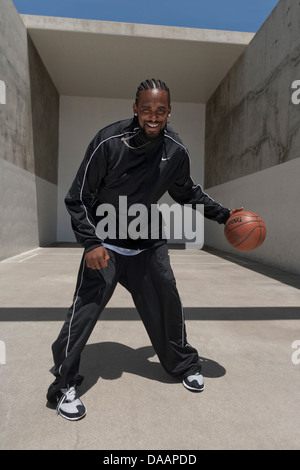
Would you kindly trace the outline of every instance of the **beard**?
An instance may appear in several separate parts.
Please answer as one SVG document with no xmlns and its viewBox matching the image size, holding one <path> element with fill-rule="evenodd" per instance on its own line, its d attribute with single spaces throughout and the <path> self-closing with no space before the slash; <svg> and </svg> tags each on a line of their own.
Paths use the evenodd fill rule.
<svg viewBox="0 0 300 470">
<path fill-rule="evenodd" d="M 166 128 L 166 123 L 160 123 L 162 122 L 155 123 L 151 122 L 151 124 L 158 124 L 158 126 L 156 127 L 150 127 L 147 121 L 142 124 L 144 125 L 140 127 L 142 132 L 146 138 L 152 140 L 157 139 L 157 138 L 162 136 L 164 132 L 165 126 Z"/>
</svg>

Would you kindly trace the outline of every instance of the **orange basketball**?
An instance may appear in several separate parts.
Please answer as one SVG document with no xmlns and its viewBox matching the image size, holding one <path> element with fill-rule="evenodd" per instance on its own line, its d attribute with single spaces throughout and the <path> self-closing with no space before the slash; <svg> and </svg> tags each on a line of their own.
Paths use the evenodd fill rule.
<svg viewBox="0 0 300 470">
<path fill-rule="evenodd" d="M 254 212 L 244 210 L 233 214 L 235 215 L 230 216 L 225 225 L 224 231 L 225 237 L 229 244 L 236 249 L 242 251 L 251 251 L 261 246 L 265 239 L 266 235 L 266 227 L 262 218 Z"/>
</svg>

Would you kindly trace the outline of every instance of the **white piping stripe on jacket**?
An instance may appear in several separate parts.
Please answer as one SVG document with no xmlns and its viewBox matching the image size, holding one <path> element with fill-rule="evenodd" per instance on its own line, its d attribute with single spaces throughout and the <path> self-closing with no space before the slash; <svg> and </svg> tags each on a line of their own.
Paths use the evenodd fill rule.
<svg viewBox="0 0 300 470">
<path fill-rule="evenodd" d="M 112 136 L 100 142 L 96 148 L 91 155 L 89 160 L 86 166 L 82 183 L 80 193 L 80 199 L 81 203 L 84 208 L 87 220 L 91 226 L 95 229 L 97 229 L 96 228 L 93 223 L 89 220 L 88 216 L 87 209 L 83 201 L 82 196 L 83 192 L 83 188 L 85 183 L 87 172 L 89 165 L 93 157 L 101 145 L 111 139 L 123 136 L 125 134 L 123 133 L 121 134 Z"/>
<path fill-rule="evenodd" d="M 177 141 L 166 133 L 165 132 L 165 137 L 169 138 L 171 140 L 180 146 L 185 150 L 189 157 L 189 153 L 187 148 L 181 143 Z"/>
<path fill-rule="evenodd" d="M 191 162 L 190 156 L 188 150 L 184 145 L 177 141 L 173 138 L 171 137 L 167 134 L 165 134 L 165 137 L 169 138 L 171 140 L 183 148 L 186 152 L 189 158 L 190 162 Z M 195 186 L 200 186 L 203 193 L 204 194 L 208 196 L 208 194 L 204 192 L 202 187 L 198 184 Z M 212 201 L 214 201 L 214 199 L 209 196 Z"/>
</svg>

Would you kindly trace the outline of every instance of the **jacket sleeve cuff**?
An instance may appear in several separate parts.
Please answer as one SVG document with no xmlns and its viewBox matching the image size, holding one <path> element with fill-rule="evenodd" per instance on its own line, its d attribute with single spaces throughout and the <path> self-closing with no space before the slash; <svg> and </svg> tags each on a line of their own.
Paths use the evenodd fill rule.
<svg viewBox="0 0 300 470">
<path fill-rule="evenodd" d="M 216 219 L 216 221 L 220 224 L 225 224 L 229 218 L 230 216 L 230 209 L 224 208 L 218 215 Z"/>
<path fill-rule="evenodd" d="M 98 247 L 103 246 L 101 241 L 99 240 L 100 241 L 86 242 L 84 245 L 85 253 L 87 253 Z"/>
</svg>

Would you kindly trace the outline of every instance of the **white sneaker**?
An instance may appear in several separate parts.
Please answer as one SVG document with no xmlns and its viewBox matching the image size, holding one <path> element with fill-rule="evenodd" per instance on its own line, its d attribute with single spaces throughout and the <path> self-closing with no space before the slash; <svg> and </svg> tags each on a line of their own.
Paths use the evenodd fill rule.
<svg viewBox="0 0 300 470">
<path fill-rule="evenodd" d="M 198 372 L 183 379 L 183 384 L 185 388 L 192 391 L 199 392 L 203 391 L 205 387 L 203 375 Z"/>
<path fill-rule="evenodd" d="M 56 409 L 58 414 L 63 417 L 69 420 L 78 420 L 82 418 L 86 415 L 86 408 L 83 404 L 79 398 L 76 388 L 73 386 L 61 390 L 62 395 L 59 400 Z"/>
</svg>

